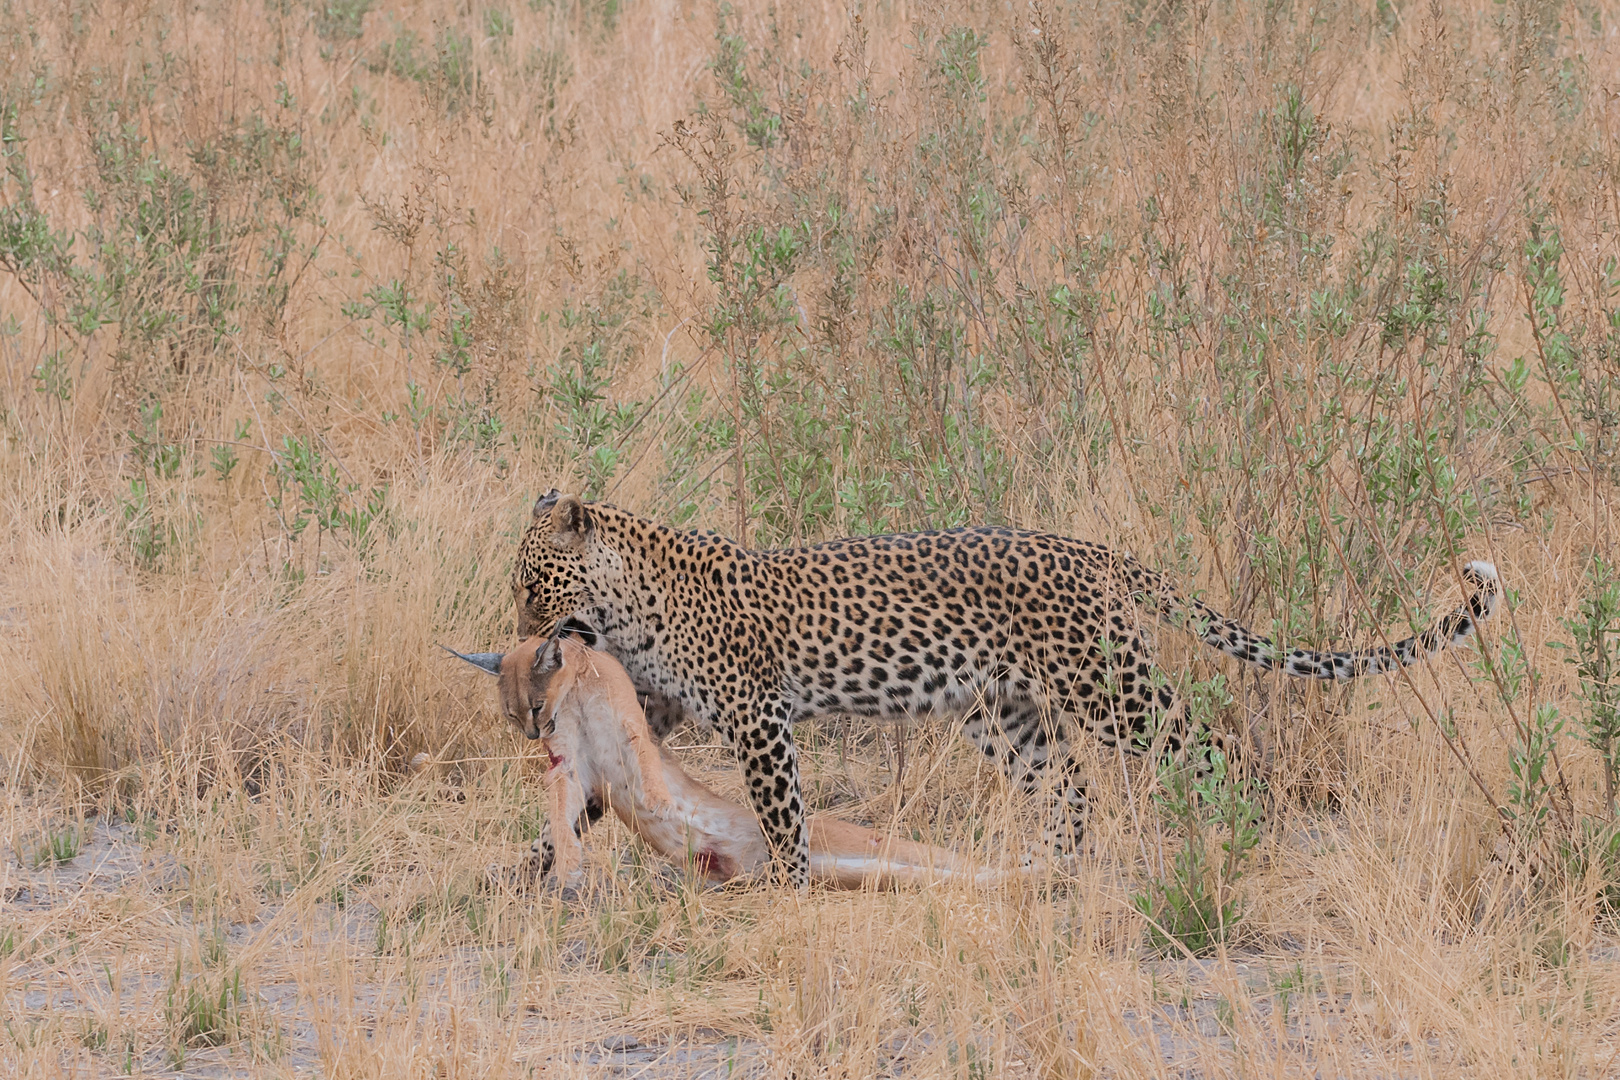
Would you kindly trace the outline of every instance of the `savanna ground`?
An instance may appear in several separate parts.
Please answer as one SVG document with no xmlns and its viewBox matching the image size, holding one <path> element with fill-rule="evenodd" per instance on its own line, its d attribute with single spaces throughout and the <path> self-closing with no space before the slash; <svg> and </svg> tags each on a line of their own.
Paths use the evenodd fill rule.
<svg viewBox="0 0 1620 1080">
<path fill-rule="evenodd" d="M 1620 1072 L 1620 845 L 1615 838 L 1620 597 L 1609 503 L 1620 488 L 1620 25 L 1602 3 L 945 3 L 672 5 L 650 0 L 432 0 L 395 10 L 366 0 L 0 0 L 0 793 L 0 1071 L 18 1078 L 143 1073 L 421 1077 L 537 1075 L 1612 1076 Z M 435 647 L 501 648 L 512 639 L 509 563 L 534 495 L 554 485 L 762 545 L 966 522 L 1008 522 L 1102 540 L 1135 553 L 1254 627 L 1318 646 L 1402 636 L 1458 601 L 1462 559 L 1494 559 L 1511 593 L 1483 641 L 1397 675 L 1331 688 L 1253 677 L 1161 628 L 1164 661 L 1202 717 L 1250 741 L 1242 773 L 1202 749 L 1203 770 L 1095 753 L 1095 825 L 1078 866 L 1029 889 L 849 895 L 704 890 L 603 825 L 582 895 L 523 897 L 484 885 L 485 864 L 511 860 L 541 825 L 535 753 L 501 728 L 488 683 Z M 833 717 L 800 729 L 814 805 L 1001 859 L 1029 846 L 1033 812 L 937 723 L 883 728 Z M 735 793 L 728 756 L 683 732 L 686 759 Z"/>
</svg>

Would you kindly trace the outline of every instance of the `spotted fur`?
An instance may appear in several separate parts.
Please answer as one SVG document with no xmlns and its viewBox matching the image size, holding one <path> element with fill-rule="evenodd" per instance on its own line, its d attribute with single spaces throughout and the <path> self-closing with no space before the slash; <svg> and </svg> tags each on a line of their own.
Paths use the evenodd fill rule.
<svg viewBox="0 0 1620 1080">
<path fill-rule="evenodd" d="M 1177 705 L 1164 680 L 1155 679 L 1136 615 L 1138 604 L 1154 610 L 1216 648 L 1253 666 L 1301 677 L 1341 680 L 1397 667 L 1466 637 L 1495 609 L 1500 589 L 1494 566 L 1475 561 L 1461 572 L 1473 591 L 1464 604 L 1423 633 L 1392 646 L 1344 652 L 1286 651 L 1179 592 L 1164 576 L 1105 546 L 1049 534 L 989 527 L 839 540 L 798 549 L 749 550 L 717 534 L 673 530 L 614 507 L 552 492 L 539 500 L 519 548 L 513 583 L 523 637 L 572 621 L 625 666 L 638 690 L 710 724 L 736 748 L 755 812 L 781 868 L 798 885 L 806 881 L 808 840 L 792 726 L 799 719 L 832 711 L 884 718 L 937 713 L 960 715 L 964 733 L 1017 784 L 1051 799 L 1047 838 L 1061 848 L 1080 833 L 1086 801 L 1072 749 L 1080 730 L 1135 751 L 1158 716 L 1169 716 L 1174 739 Z"/>
</svg>

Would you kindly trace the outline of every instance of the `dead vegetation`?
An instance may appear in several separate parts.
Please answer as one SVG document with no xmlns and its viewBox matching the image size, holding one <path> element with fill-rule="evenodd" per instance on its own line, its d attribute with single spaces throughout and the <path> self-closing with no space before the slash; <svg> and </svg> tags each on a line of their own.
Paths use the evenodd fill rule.
<svg viewBox="0 0 1620 1080">
<path fill-rule="evenodd" d="M 1609 1076 L 1620 1073 L 1618 584 L 1608 502 L 1620 477 L 1620 58 L 1612 13 L 1583 3 L 712 6 L 549 0 L 374 10 L 369 0 L 171 1 L 0 5 L 0 556 L 1 1066 L 16 1077 L 164 1072 L 350 1076 L 656 1075 Z M 1097 827 L 1080 867 L 1036 889 L 799 896 L 701 889 L 603 825 L 583 896 L 520 898 L 483 886 L 486 863 L 512 859 L 542 823 L 533 762 L 498 721 L 488 687 L 434 647 L 505 648 L 512 632 L 509 562 L 533 495 L 555 485 L 763 545 L 971 521 L 1012 522 L 1110 542 L 1167 571 L 1252 627 L 1316 645 L 1400 637 L 1457 601 L 1464 559 L 1494 560 L 1511 594 L 1484 641 L 1388 679 L 1328 689 L 1244 676 L 1163 629 L 1163 659 L 1207 717 L 1254 740 L 1266 768 L 1185 773 L 1097 753 Z M 1035 835 L 1026 807 L 936 724 L 880 729 L 831 717 L 801 731 L 816 806 L 986 856 Z M 722 790 L 738 781 L 722 750 L 685 752 Z"/>
</svg>

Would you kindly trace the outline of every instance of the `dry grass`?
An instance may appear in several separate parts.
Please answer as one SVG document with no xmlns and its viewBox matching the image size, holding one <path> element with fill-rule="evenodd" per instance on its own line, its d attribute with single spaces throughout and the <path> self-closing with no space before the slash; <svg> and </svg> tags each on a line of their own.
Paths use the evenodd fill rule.
<svg viewBox="0 0 1620 1080">
<path fill-rule="evenodd" d="M 19 1077 L 162 1072 L 370 1076 L 641 1075 L 1620 1076 L 1613 801 L 1588 729 L 1610 687 L 1565 663 L 1597 559 L 1612 562 L 1620 364 L 1620 38 L 1603 5 L 1508 3 L 722 6 L 547 0 L 369 10 L 366 0 L 0 3 L 0 513 L 0 821 L 0 1070 Z M 1492 558 L 1515 593 L 1485 642 L 1386 680 L 1329 690 L 1243 676 L 1164 629 L 1165 667 L 1232 691 L 1219 717 L 1265 750 L 1266 811 L 1255 848 L 1222 883 L 1241 922 L 1198 959 L 1159 947 L 1134 902 L 1186 844 L 1155 769 L 1098 754 L 1096 830 L 1076 872 L 1029 893 L 775 894 L 699 890 L 603 826 L 593 883 L 580 898 L 508 896 L 480 882 L 539 828 L 534 763 L 496 722 L 490 689 L 433 647 L 497 648 L 511 637 L 510 557 L 533 495 L 554 484 L 763 544 L 982 519 L 1043 527 L 1128 548 L 1255 626 L 1321 644 L 1403 634 L 1456 600 L 1461 559 Z M 936 725 L 885 731 L 831 717 L 801 730 L 816 805 L 995 856 L 1035 835 L 1029 809 Z M 688 753 L 734 791 L 736 770 L 712 747 Z"/>
</svg>

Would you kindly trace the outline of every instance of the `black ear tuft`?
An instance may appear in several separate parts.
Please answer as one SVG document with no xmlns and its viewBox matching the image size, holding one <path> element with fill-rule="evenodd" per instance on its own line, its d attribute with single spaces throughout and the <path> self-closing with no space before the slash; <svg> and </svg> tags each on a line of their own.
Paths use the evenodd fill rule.
<svg viewBox="0 0 1620 1080">
<path fill-rule="evenodd" d="M 583 544 L 592 527 L 590 513 L 582 500 L 573 495 L 561 495 L 551 510 L 554 540 L 557 546 L 566 550 L 576 548 Z"/>
<path fill-rule="evenodd" d="M 470 663 L 491 675 L 500 675 L 503 654 L 497 653 L 486 653 L 464 654 L 444 646 L 440 645 L 445 651 Z"/>
<path fill-rule="evenodd" d="M 538 518 L 552 509 L 561 496 L 559 489 L 553 488 L 538 498 L 533 508 L 532 516 Z"/>
</svg>

